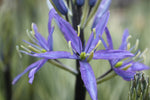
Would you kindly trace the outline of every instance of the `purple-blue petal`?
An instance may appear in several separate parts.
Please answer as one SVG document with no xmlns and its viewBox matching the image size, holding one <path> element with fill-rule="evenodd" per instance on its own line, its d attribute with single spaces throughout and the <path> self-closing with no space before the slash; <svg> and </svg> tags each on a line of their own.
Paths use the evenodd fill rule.
<svg viewBox="0 0 150 100">
<path fill-rule="evenodd" d="M 70 23 L 69 23 L 58 15 L 59 14 L 54 13 L 57 14 L 55 16 L 56 22 L 57 20 L 57 25 L 58 25 L 65 38 L 65 39 L 68 41 L 66 42 L 71 41 L 72 48 L 77 52 L 80 54 L 82 50 L 82 46 L 81 43 L 82 45 L 80 38 L 78 37 L 76 32 L 73 28 Z M 49 16 L 51 16 L 50 14 Z"/>
<path fill-rule="evenodd" d="M 131 71 L 136 71 L 149 70 L 150 68 L 150 67 L 138 62 L 133 62 L 132 66 L 129 68 L 127 69 Z"/>
<path fill-rule="evenodd" d="M 47 59 L 43 59 L 38 63 L 37 67 L 33 68 L 29 73 L 28 78 L 29 76 L 29 83 L 32 84 L 33 82 L 35 73 L 46 63 Z"/>
<path fill-rule="evenodd" d="M 124 33 L 122 38 L 122 42 L 119 48 L 121 50 L 126 50 L 127 48 L 127 40 L 129 35 L 129 31 L 127 30 L 128 29 L 124 30 Z"/>
<path fill-rule="evenodd" d="M 52 1 L 55 5 L 58 10 L 61 14 L 66 15 L 68 12 L 68 10 L 63 0 L 52 0 Z"/>
<path fill-rule="evenodd" d="M 54 28 L 53 26 L 49 32 L 48 39 L 48 41 L 47 39 L 49 51 L 53 51 L 53 34 Z"/>
<path fill-rule="evenodd" d="M 88 52 L 88 50 L 90 47 L 94 39 L 94 35 L 93 32 L 92 32 L 89 38 L 85 48 L 85 52 Z"/>
<path fill-rule="evenodd" d="M 135 76 L 136 72 L 125 70 L 120 69 L 118 68 L 114 68 L 115 73 L 122 77 L 124 80 L 131 81 L 129 80 L 134 79 L 134 74 Z"/>
<path fill-rule="evenodd" d="M 113 44 L 111 36 L 109 31 L 107 27 L 106 26 L 105 31 L 106 35 L 108 44 L 108 49 L 113 49 Z"/>
<path fill-rule="evenodd" d="M 39 53 L 33 54 L 32 56 L 41 58 L 52 59 L 60 59 L 64 58 L 73 59 L 80 59 L 75 55 L 73 53 L 73 56 L 70 52 L 62 51 L 49 51 L 51 52 Z"/>
<path fill-rule="evenodd" d="M 82 79 L 87 90 L 89 94 L 92 99 L 93 100 L 97 100 L 97 88 L 96 79 L 93 71 L 89 63 L 88 62 L 80 61 L 80 70 Z"/>
<path fill-rule="evenodd" d="M 38 42 L 41 47 L 48 51 L 49 49 L 47 45 L 47 43 L 44 37 L 38 32 L 38 28 L 37 28 L 36 24 L 33 23 L 32 26 L 33 24 L 33 29 L 35 33 L 35 36 Z"/>
<path fill-rule="evenodd" d="M 109 12 L 108 12 L 104 14 L 99 21 L 95 28 L 96 30 L 96 37 L 93 41 L 94 36 L 93 35 L 93 31 L 92 33 L 89 40 L 88 41 L 87 45 L 85 49 L 86 52 L 89 53 L 94 49 L 100 39 L 100 38 L 102 35 L 107 24 L 109 16 Z"/>
<path fill-rule="evenodd" d="M 105 13 L 99 20 L 96 26 L 95 25 L 96 33 L 96 37 L 102 36 L 102 35 L 104 32 L 104 30 L 107 25 L 108 20 L 110 15 L 110 12 L 109 11 Z"/>
<path fill-rule="evenodd" d="M 96 51 L 94 54 L 93 59 L 104 59 L 109 60 L 116 59 L 120 59 L 128 57 L 135 56 L 133 54 L 127 51 L 123 50 L 98 50 L 100 51 Z"/>
<path fill-rule="evenodd" d="M 42 48 L 35 45 L 25 40 L 22 41 L 28 44 L 37 49 L 42 50 Z"/>
<path fill-rule="evenodd" d="M 93 28 L 97 25 L 100 19 L 105 13 L 106 12 L 107 12 L 111 2 L 111 0 L 102 0 L 100 5 L 96 13 L 92 27 Z"/>
<path fill-rule="evenodd" d="M 34 63 L 28 66 L 22 73 L 15 77 L 12 83 L 13 84 L 14 84 L 26 73 L 37 66 L 42 60 L 38 60 L 40 61 L 37 61 Z"/>
</svg>

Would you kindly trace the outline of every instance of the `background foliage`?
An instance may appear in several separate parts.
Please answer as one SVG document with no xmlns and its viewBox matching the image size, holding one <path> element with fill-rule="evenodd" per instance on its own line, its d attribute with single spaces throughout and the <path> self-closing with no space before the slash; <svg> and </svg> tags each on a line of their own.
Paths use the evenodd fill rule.
<svg viewBox="0 0 150 100">
<path fill-rule="evenodd" d="M 74 87 L 75 77 L 69 73 L 62 70 L 48 63 L 46 63 L 42 69 L 36 74 L 35 79 L 32 85 L 29 84 L 27 74 L 23 76 L 17 84 L 13 86 L 10 84 L 13 78 L 20 73 L 30 64 L 37 60 L 34 58 L 26 55 L 22 55 L 22 58 L 19 57 L 16 49 L 16 45 L 24 44 L 21 40 L 29 40 L 26 34 L 26 29 L 30 30 L 31 23 L 34 22 L 37 24 L 40 33 L 46 37 L 48 34 L 47 26 L 48 16 L 48 8 L 46 4 L 46 0 L 0 0 L 0 100 L 8 100 L 12 94 L 12 100 L 73 100 L 74 96 Z M 117 49 L 121 43 L 121 39 L 124 29 L 128 28 L 131 35 L 132 35 L 132 39 L 130 39 L 131 45 L 134 45 L 136 39 L 140 39 L 139 49 L 143 50 L 147 47 L 150 51 L 150 39 L 149 41 L 150 33 L 150 19 L 149 21 L 150 15 L 149 11 L 150 9 L 150 0 L 113 0 L 110 10 L 110 17 L 108 25 L 110 29 L 114 44 L 115 48 Z M 124 81 L 121 77 L 116 76 L 116 77 L 103 83 L 98 86 L 98 98 L 101 100 L 127 100 L 128 93 L 129 89 L 129 82 Z M 59 30 L 55 26 L 54 39 L 54 50 L 67 50 L 68 48 L 67 44 L 61 34 Z M 102 74 L 109 69 L 109 65 L 107 61 L 101 60 L 93 61 L 92 60 L 91 64 L 94 70 L 96 78 Z M 75 60 L 60 60 L 71 67 L 75 67 Z M 148 52 L 145 64 L 150 66 L 150 52 Z M 89 26 L 87 26 L 87 29 L 85 32 L 86 40 L 90 34 L 88 30 Z M 87 92 L 86 100 L 91 100 Z M 147 75 L 150 75 L 150 71 L 146 71 Z"/>
</svg>

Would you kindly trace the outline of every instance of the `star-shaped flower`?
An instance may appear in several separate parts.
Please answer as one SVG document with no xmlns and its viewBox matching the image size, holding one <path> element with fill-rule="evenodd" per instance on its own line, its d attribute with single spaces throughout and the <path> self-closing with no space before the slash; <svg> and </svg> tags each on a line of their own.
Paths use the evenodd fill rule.
<svg viewBox="0 0 150 100">
<path fill-rule="evenodd" d="M 72 28 L 71 24 L 66 21 L 62 18 L 56 13 L 55 9 L 51 9 L 49 13 L 49 25 L 50 25 L 53 18 L 55 19 L 66 40 L 70 45 L 73 53 L 69 55 L 68 56 L 69 52 L 64 52 L 63 55 L 67 55 L 68 57 L 68 59 L 75 59 L 79 60 L 80 66 L 80 70 L 82 79 L 86 88 L 90 95 L 92 99 L 93 100 L 97 100 L 97 86 L 96 81 L 93 70 L 92 69 L 89 63 L 90 60 L 93 59 L 111 59 L 129 57 L 134 55 L 128 52 L 129 51 L 121 50 L 100 50 L 96 51 L 97 48 L 100 42 L 99 40 L 103 33 L 107 23 L 109 16 L 109 12 L 105 13 L 97 25 L 94 32 L 93 32 L 92 32 L 86 45 L 87 46 L 82 45 L 79 35 L 79 31 L 77 35 L 76 31 Z M 47 59 L 51 59 L 52 55 L 52 53 L 50 52 L 47 52 L 43 53 L 33 54 L 33 56 L 39 57 Z M 94 33 L 96 31 L 95 37 L 94 39 Z"/>
<path fill-rule="evenodd" d="M 137 71 L 147 70 L 150 69 L 150 67 L 147 66 L 139 62 L 142 60 L 135 61 L 135 59 L 140 58 L 143 54 L 139 52 L 136 52 L 133 57 L 130 57 L 127 59 L 128 58 L 124 59 L 117 59 L 109 60 L 110 64 L 112 68 L 115 72 L 117 74 L 123 78 L 124 80 L 131 81 L 129 80 L 134 79 L 134 75 L 135 75 Z M 118 50 L 128 50 L 129 48 L 129 52 L 133 51 L 133 49 L 137 48 L 137 45 L 136 45 L 131 48 L 130 49 L 130 44 L 128 44 L 128 40 L 130 37 L 128 30 L 126 29 L 124 32 L 122 39 L 122 42 Z M 105 46 L 108 50 L 111 49 L 111 50 L 113 49 L 113 45 L 110 33 L 108 29 L 109 28 L 105 28 L 105 32 L 107 37 L 108 46 L 104 43 L 102 43 L 106 45 Z"/>
</svg>

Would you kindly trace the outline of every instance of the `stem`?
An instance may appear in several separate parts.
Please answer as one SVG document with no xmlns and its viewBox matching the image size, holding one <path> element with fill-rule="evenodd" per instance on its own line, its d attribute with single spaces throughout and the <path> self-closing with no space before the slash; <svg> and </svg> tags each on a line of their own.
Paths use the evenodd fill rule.
<svg viewBox="0 0 150 100">
<path fill-rule="evenodd" d="M 80 67 L 79 60 L 76 60 L 76 68 L 79 73 L 76 77 L 75 88 L 75 96 L 74 100 L 85 100 L 86 90 L 86 89 L 82 80 L 80 71 Z M 77 29 L 77 25 L 79 25 L 81 20 L 82 11 L 81 6 L 74 5 L 72 1 L 73 19 L 72 17 L 73 27 L 76 31 Z M 84 44 L 84 38 L 83 29 L 81 29 L 80 34 L 80 38 L 82 43 L 82 47 Z"/>
<path fill-rule="evenodd" d="M 48 62 L 50 62 L 52 64 L 56 65 L 58 67 L 71 73 L 74 75 L 78 75 L 78 71 L 74 69 L 63 64 L 59 61 L 57 60 L 48 60 Z"/>
<path fill-rule="evenodd" d="M 6 100 L 11 100 L 12 94 L 12 90 L 11 79 L 10 66 L 9 64 L 6 64 L 4 73 L 5 85 L 6 89 L 5 92 Z"/>
<path fill-rule="evenodd" d="M 85 100 L 86 88 L 85 90 L 84 84 L 81 78 L 81 74 L 79 69 L 80 67 L 79 61 L 77 59 L 76 63 L 77 69 L 79 73 L 76 77 L 76 81 L 75 85 L 76 83 L 75 90 L 75 99 L 73 100 Z"/>
<path fill-rule="evenodd" d="M 110 73 L 113 69 L 112 68 L 110 69 L 105 73 L 96 79 L 98 80 L 104 77 Z"/>
<path fill-rule="evenodd" d="M 95 80 L 97 80 L 97 84 L 99 84 L 110 79 L 117 75 L 114 71 L 112 72 L 112 70 L 110 70 Z M 110 72 L 111 72 L 111 73 Z M 106 74 L 107 73 L 107 74 Z M 109 74 L 109 75 L 108 74 Z M 107 76 L 106 76 L 107 75 Z"/>
</svg>

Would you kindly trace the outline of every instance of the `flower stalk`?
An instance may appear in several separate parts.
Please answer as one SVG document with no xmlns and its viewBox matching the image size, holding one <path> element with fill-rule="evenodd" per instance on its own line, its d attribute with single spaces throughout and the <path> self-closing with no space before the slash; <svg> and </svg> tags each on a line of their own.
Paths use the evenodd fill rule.
<svg viewBox="0 0 150 100">
<path fill-rule="evenodd" d="M 78 71 L 74 69 L 63 64 L 59 61 L 57 60 L 48 60 L 48 62 L 54 65 L 55 65 L 60 68 L 68 72 L 69 72 L 74 75 L 78 75 Z"/>
</svg>

